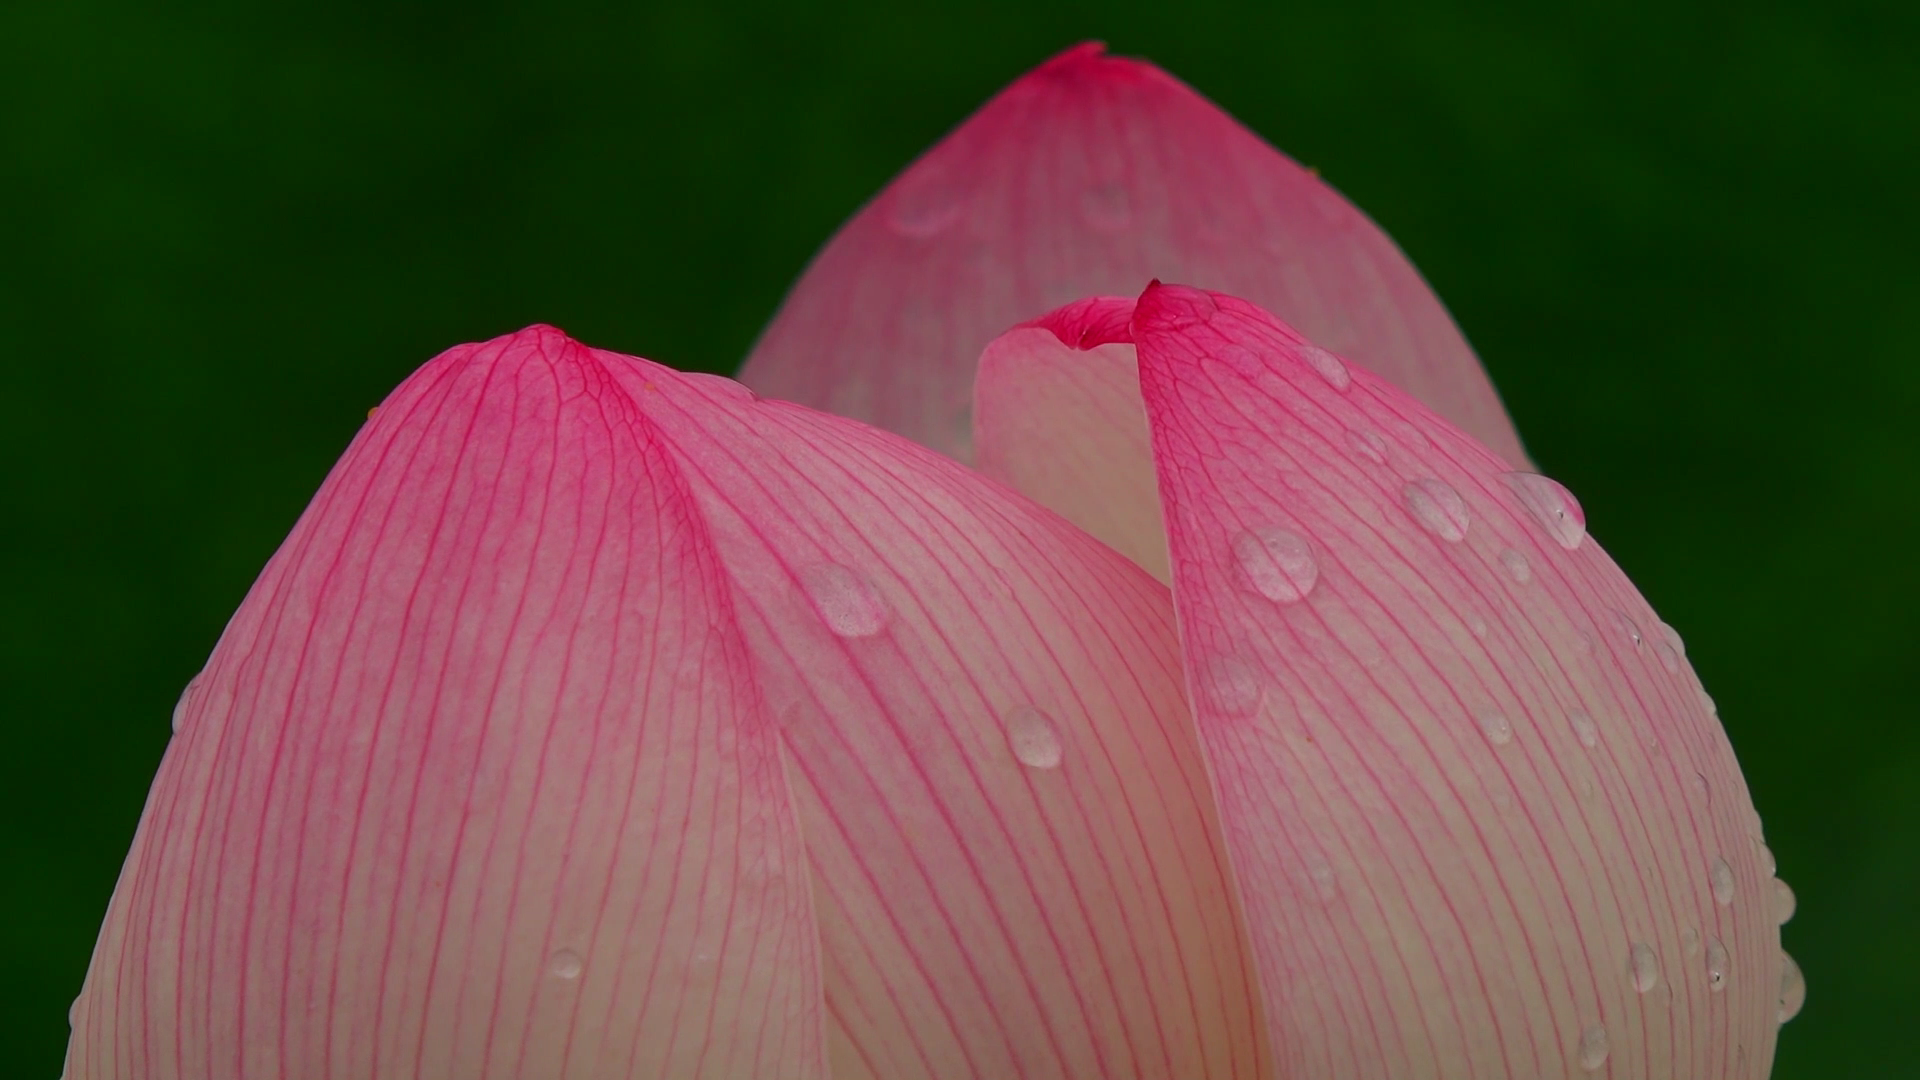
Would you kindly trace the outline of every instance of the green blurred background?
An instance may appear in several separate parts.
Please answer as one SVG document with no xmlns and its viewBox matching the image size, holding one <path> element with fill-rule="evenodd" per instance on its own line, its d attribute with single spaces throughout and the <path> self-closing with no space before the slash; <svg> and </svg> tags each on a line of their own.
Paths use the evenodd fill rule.
<svg viewBox="0 0 1920 1080">
<path fill-rule="evenodd" d="M 163 5 L 69 0 L 0 5 L 0 476 L 5 773 L 0 778 L 0 1075 L 56 1077 L 72 999 L 181 689 L 369 406 L 440 348 L 547 320 L 590 342 L 692 368 L 730 371 L 814 248 L 896 170 L 1005 82 L 1066 44 L 1093 36 L 1166 65 L 1345 191 L 1396 236 L 1444 297 L 1491 369 L 1538 461 L 1578 492 L 1597 535 L 1686 641 L 1729 729 L 1801 912 L 1784 932 L 1812 987 L 1806 1012 L 1783 1033 L 1778 1078 L 1920 1077 L 1920 725 L 1915 725 L 1920 277 L 1916 275 L 1920 32 L 1914 6 L 1699 9 L 1673 3 L 1614 4 L 1592 21 L 1486 8 L 1163 4 L 867 4 L 831 12 L 789 2 L 738 12 L 636 5 L 319 3 Z"/>
</svg>

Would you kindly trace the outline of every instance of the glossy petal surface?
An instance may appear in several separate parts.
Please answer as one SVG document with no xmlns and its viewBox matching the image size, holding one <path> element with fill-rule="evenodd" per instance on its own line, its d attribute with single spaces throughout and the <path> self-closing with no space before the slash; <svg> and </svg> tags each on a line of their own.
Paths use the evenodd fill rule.
<svg viewBox="0 0 1920 1080">
<path fill-rule="evenodd" d="M 975 363 L 988 342 L 1008 328 L 1084 295 L 1136 293 L 1151 278 L 1186 281 L 1244 296 L 1280 314 L 1316 341 L 1399 384 L 1515 464 L 1525 461 L 1519 442 L 1478 361 L 1439 301 L 1390 238 L 1331 187 L 1268 145 L 1179 81 L 1151 65 L 1086 45 L 1070 50 L 1014 83 L 902 173 L 830 241 L 797 284 L 749 359 L 741 377 L 763 392 L 866 420 L 968 461 L 971 452 L 968 411 Z"/>
<path fill-rule="evenodd" d="M 615 387 L 605 364 L 555 331 L 539 328 L 439 356 L 400 387 L 359 435 L 240 608 L 189 695 L 114 897 L 75 1018 L 68 1077 L 168 1080 L 646 1076 L 822 1078 L 826 1075 L 820 967 L 810 886 L 775 727 L 756 688 L 714 549 L 657 434 Z"/>
<path fill-rule="evenodd" d="M 1163 587 L 1068 524 L 909 441 L 783 403 L 755 401 L 726 381 L 657 378 L 644 406 L 670 437 L 736 586 L 743 625 L 783 728 L 817 889 L 836 1078 L 1263 1077 L 1254 985 L 1208 785 L 1183 699 L 1171 603 Z"/>
<path fill-rule="evenodd" d="M 1141 296 L 1131 324 L 1165 516 L 1188 676 L 1254 941 L 1280 1075 L 1297 1078 L 1380 1076 L 1519 1079 L 1598 1072 L 1617 1078 L 1764 1078 L 1771 1064 L 1781 963 L 1757 821 L 1733 754 L 1688 665 L 1666 662 L 1634 627 L 1658 624 L 1644 600 L 1590 537 L 1571 547 L 1504 476 L 1509 466 L 1386 381 L 1357 368 L 1339 381 L 1303 337 L 1246 301 L 1190 289 L 1154 286 Z M 1284 558 L 1248 564 L 1273 535 L 1298 537 L 1314 566 L 1304 588 L 1277 588 L 1275 570 L 1299 571 Z"/>
</svg>

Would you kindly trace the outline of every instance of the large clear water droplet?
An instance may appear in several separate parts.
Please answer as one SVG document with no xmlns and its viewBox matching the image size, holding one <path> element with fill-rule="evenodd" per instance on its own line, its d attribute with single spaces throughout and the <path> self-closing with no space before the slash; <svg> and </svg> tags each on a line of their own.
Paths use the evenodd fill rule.
<svg viewBox="0 0 1920 1080">
<path fill-rule="evenodd" d="M 1021 706 L 1011 711 L 1006 718 L 1006 731 L 1009 744 L 1017 760 L 1026 765 L 1038 769 L 1053 769 L 1060 765 L 1063 753 L 1058 731 L 1050 718 L 1038 710 L 1029 706 Z"/>
<path fill-rule="evenodd" d="M 1518 584 L 1526 584 L 1531 580 L 1532 572 L 1529 561 L 1524 554 L 1514 549 L 1503 549 L 1499 556 L 1500 563 L 1511 579 Z"/>
<path fill-rule="evenodd" d="M 1564 486 L 1546 476 L 1528 472 L 1510 472 L 1501 475 L 1503 479 L 1530 513 L 1547 531 L 1560 546 L 1569 550 L 1579 548 L 1586 534 L 1585 516 L 1578 502 Z"/>
<path fill-rule="evenodd" d="M 1804 1006 L 1807 990 L 1803 972 L 1790 955 L 1781 951 L 1782 971 L 1776 1017 L 1778 1023 L 1784 1024 L 1797 1016 Z"/>
<path fill-rule="evenodd" d="M 1129 194 L 1125 186 L 1117 183 L 1092 185 L 1083 192 L 1081 202 L 1081 213 L 1086 222 L 1098 231 L 1107 232 L 1118 232 L 1128 227 L 1132 220 Z"/>
<path fill-rule="evenodd" d="M 1599 736 L 1597 725 L 1591 716 L 1584 711 L 1575 709 L 1569 713 L 1569 720 L 1577 739 L 1583 747 L 1592 748 L 1597 747 Z"/>
<path fill-rule="evenodd" d="M 1469 521 L 1467 509 L 1461 497 L 1451 486 L 1436 478 L 1427 478 L 1408 482 L 1403 488 L 1403 497 L 1410 512 L 1418 523 L 1429 532 L 1448 542 L 1457 543 L 1465 539 Z"/>
<path fill-rule="evenodd" d="M 569 949 L 562 949 L 553 954 L 549 962 L 549 970 L 554 977 L 564 980 L 575 980 L 583 973 L 584 963 L 579 954 Z"/>
<path fill-rule="evenodd" d="M 1576 1052 L 1576 1061 L 1582 1069 L 1589 1072 L 1597 1071 L 1605 1064 L 1609 1051 L 1607 1032 L 1603 1026 L 1597 1024 L 1585 1028 L 1580 1035 Z"/>
<path fill-rule="evenodd" d="M 1335 389 L 1344 391 L 1351 385 L 1352 377 L 1349 368 L 1339 357 L 1324 349 L 1308 344 L 1304 344 L 1298 347 L 1299 356 L 1325 381 Z"/>
<path fill-rule="evenodd" d="M 1496 745 L 1503 745 L 1512 741 L 1513 729 L 1511 723 L 1503 713 L 1492 709 L 1482 709 L 1476 715 L 1476 720 L 1489 741 Z"/>
<path fill-rule="evenodd" d="M 839 564 L 823 563 L 811 567 L 802 574 L 802 585 L 816 612 L 832 632 L 842 637 L 861 638 L 879 634 L 888 624 L 889 610 L 868 581 L 859 573 Z"/>
<path fill-rule="evenodd" d="M 1319 570 L 1308 541 L 1297 534 L 1276 526 L 1264 526 L 1239 532 L 1231 542 L 1233 554 L 1247 585 L 1266 598 L 1282 603 L 1291 603 L 1304 599 L 1317 583 Z"/>
<path fill-rule="evenodd" d="M 1784 925 L 1792 919 L 1797 907 L 1797 899 L 1791 887 L 1783 880 L 1777 877 L 1772 880 L 1772 912 L 1777 925 Z"/>
<path fill-rule="evenodd" d="M 1718 992 L 1724 989 L 1729 975 L 1729 952 L 1717 937 L 1707 939 L 1705 954 L 1707 978 L 1710 990 Z"/>
<path fill-rule="evenodd" d="M 1731 867 L 1723 857 L 1716 856 L 1710 863 L 1709 876 L 1711 891 L 1714 901 L 1721 906 L 1730 906 L 1734 900 L 1735 890 L 1735 879 Z"/>
<path fill-rule="evenodd" d="M 1639 942 L 1633 942 L 1630 949 L 1630 972 L 1633 989 L 1638 993 L 1644 994 L 1649 992 L 1659 983 L 1660 973 L 1658 956 L 1650 944 Z"/>
<path fill-rule="evenodd" d="M 1377 464 L 1384 464 L 1386 460 L 1386 442 L 1380 435 L 1370 430 L 1358 429 L 1348 429 L 1344 435 L 1344 439 L 1348 447 L 1353 453 Z"/>
</svg>

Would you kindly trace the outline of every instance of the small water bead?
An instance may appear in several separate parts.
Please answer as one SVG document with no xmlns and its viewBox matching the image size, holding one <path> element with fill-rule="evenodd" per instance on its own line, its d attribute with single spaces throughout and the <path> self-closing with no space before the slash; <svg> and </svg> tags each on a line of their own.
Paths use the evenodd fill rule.
<svg viewBox="0 0 1920 1080">
<path fill-rule="evenodd" d="M 1689 778 L 1689 785 L 1696 795 L 1703 799 L 1709 798 L 1711 789 L 1709 782 L 1705 775 L 1695 771 Z"/>
<path fill-rule="evenodd" d="M 1528 472 L 1507 472 L 1501 477 L 1530 513 L 1547 531 L 1561 547 L 1572 551 L 1580 546 L 1586 536 L 1586 519 L 1578 502 L 1564 486 L 1544 475 Z"/>
<path fill-rule="evenodd" d="M 177 735 L 182 729 L 185 714 L 189 700 L 203 678 L 203 673 L 193 677 L 184 688 L 172 711 L 170 723 L 172 732 Z"/>
<path fill-rule="evenodd" d="M 1569 722 L 1579 742 L 1585 747 L 1591 749 L 1597 747 L 1599 740 L 1599 734 L 1597 725 L 1591 716 L 1585 711 L 1576 709 L 1569 712 Z"/>
<path fill-rule="evenodd" d="M 1681 668 L 1681 662 L 1679 654 L 1667 642 L 1657 642 L 1654 648 L 1655 654 L 1665 669 L 1670 673 L 1677 674 Z"/>
<path fill-rule="evenodd" d="M 1682 932 L 1680 939 L 1683 955 L 1690 958 L 1696 955 L 1700 949 L 1701 939 L 1699 931 L 1692 927 L 1687 927 Z"/>
<path fill-rule="evenodd" d="M 575 980 L 582 974 L 584 966 L 582 958 L 575 951 L 563 949 L 553 953 L 549 963 L 549 969 L 552 975 L 563 980 Z"/>
<path fill-rule="evenodd" d="M 1763 872 L 1771 876 L 1777 874 L 1777 860 L 1771 850 L 1757 834 L 1753 839 L 1756 849 L 1756 857 Z"/>
<path fill-rule="evenodd" d="M 1063 755 L 1061 742 L 1055 725 L 1045 714 L 1029 706 L 1020 706 L 1007 715 L 1005 727 L 1009 744 L 1017 760 L 1030 767 L 1043 770 L 1057 768 L 1061 763 Z"/>
<path fill-rule="evenodd" d="M 1207 698 L 1224 714 L 1238 716 L 1249 715 L 1258 710 L 1264 695 L 1260 679 L 1247 663 L 1233 656 L 1219 656 L 1206 663 L 1203 679 Z"/>
<path fill-rule="evenodd" d="M 1177 295 L 1168 297 L 1168 306 L 1166 311 L 1167 325 L 1176 329 L 1210 322 L 1218 312 L 1218 305 L 1209 293 L 1196 289 L 1181 289 Z"/>
<path fill-rule="evenodd" d="M 1515 549 L 1507 548 L 1500 553 L 1499 560 L 1505 570 L 1515 583 L 1522 584 L 1528 583 L 1532 576 L 1531 566 L 1525 555 Z"/>
<path fill-rule="evenodd" d="M 887 213 L 887 223 L 894 232 L 909 239 L 924 240 L 944 232 L 957 222 L 964 208 L 965 198 L 961 191 L 952 184 L 945 171 L 937 168 L 923 168 L 894 194 Z"/>
<path fill-rule="evenodd" d="M 1420 525 L 1429 532 L 1450 543 L 1459 543 L 1465 538 L 1469 522 L 1467 507 L 1457 491 L 1445 482 L 1435 478 L 1427 478 L 1408 482 L 1403 488 L 1403 496 L 1409 510 Z"/>
<path fill-rule="evenodd" d="M 1307 860 L 1308 876 L 1316 897 L 1323 903 L 1330 903 L 1338 897 L 1338 882 L 1332 866 L 1324 856 L 1314 855 Z"/>
<path fill-rule="evenodd" d="M 1628 616 L 1622 612 L 1615 610 L 1610 613 L 1615 626 L 1631 641 L 1636 650 L 1643 646 L 1643 635 L 1637 624 Z"/>
<path fill-rule="evenodd" d="M 1797 899 L 1791 887 L 1783 880 L 1777 877 L 1772 879 L 1772 910 L 1777 925 L 1783 925 L 1791 920 L 1797 908 Z"/>
<path fill-rule="evenodd" d="M 1231 543 L 1232 551 L 1247 584 L 1262 596 L 1280 603 L 1292 603 L 1304 599 L 1317 583 L 1319 570 L 1308 540 L 1293 532 L 1276 526 L 1265 526 L 1243 531 L 1234 536 Z"/>
<path fill-rule="evenodd" d="M 1731 867 L 1723 857 L 1716 856 L 1711 862 L 1709 870 L 1709 878 L 1712 896 L 1717 904 L 1724 907 L 1732 904 L 1735 893 L 1735 879 Z"/>
<path fill-rule="evenodd" d="M 1476 717 L 1480 727 L 1490 742 L 1496 745 L 1505 745 L 1513 739 L 1513 729 L 1510 721 L 1501 713 L 1495 710 L 1487 709 L 1479 712 Z"/>
<path fill-rule="evenodd" d="M 1119 232 L 1132 223 L 1129 194 L 1125 186 L 1115 183 L 1093 185 L 1083 192 L 1081 200 L 1081 214 L 1088 224 L 1097 230 L 1105 232 Z"/>
<path fill-rule="evenodd" d="M 1348 429 L 1343 438 L 1352 452 L 1377 464 L 1384 464 L 1386 460 L 1386 443 L 1380 435 L 1372 431 L 1363 429 Z"/>
<path fill-rule="evenodd" d="M 1716 936 L 1707 940 L 1705 953 L 1706 971 L 1710 990 L 1718 992 L 1724 989 L 1729 975 L 1729 952 Z"/>
<path fill-rule="evenodd" d="M 1797 1016 L 1804 1006 L 1807 990 L 1804 974 L 1792 957 L 1783 950 L 1781 954 L 1782 970 L 1776 1017 L 1777 1023 L 1784 1024 Z"/>
<path fill-rule="evenodd" d="M 857 572 L 839 564 L 824 563 L 808 568 L 802 575 L 802 585 L 816 611 L 832 632 L 842 637 L 860 638 L 878 635 L 888 623 L 889 611 L 869 582 Z"/>
<path fill-rule="evenodd" d="M 1470 633 L 1477 639 L 1484 639 L 1489 632 L 1489 625 L 1485 619 L 1476 614 L 1470 614 L 1466 620 L 1466 625 Z"/>
<path fill-rule="evenodd" d="M 1698 698 L 1705 711 L 1711 716 L 1717 717 L 1718 713 L 1717 704 L 1714 700 L 1703 688 L 1698 691 Z"/>
<path fill-rule="evenodd" d="M 1648 943 L 1633 942 L 1630 949 L 1629 966 L 1632 985 L 1636 992 L 1642 994 L 1648 993 L 1657 986 L 1660 976 L 1659 960 L 1655 951 Z"/>
<path fill-rule="evenodd" d="M 1303 344 L 1298 349 L 1300 357 L 1320 375 L 1334 389 L 1344 391 L 1351 385 L 1352 375 L 1345 362 L 1329 351 L 1309 344 Z"/>
<path fill-rule="evenodd" d="M 1603 1026 L 1597 1024 L 1588 1027 L 1582 1031 L 1577 1045 L 1576 1056 L 1577 1062 L 1582 1069 L 1589 1072 L 1597 1071 L 1604 1066 L 1609 1052 L 1607 1032 Z"/>
</svg>

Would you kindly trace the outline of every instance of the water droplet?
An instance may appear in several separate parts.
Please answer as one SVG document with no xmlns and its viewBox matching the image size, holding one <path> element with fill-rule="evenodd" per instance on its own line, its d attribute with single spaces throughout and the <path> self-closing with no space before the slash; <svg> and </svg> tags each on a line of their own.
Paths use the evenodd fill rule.
<svg viewBox="0 0 1920 1080">
<path fill-rule="evenodd" d="M 1445 541 L 1457 543 L 1465 538 L 1469 521 L 1466 506 L 1457 492 L 1443 481 L 1431 478 L 1408 482 L 1403 488 L 1403 496 L 1409 510 L 1423 528 Z"/>
<path fill-rule="evenodd" d="M 1295 533 L 1275 526 L 1264 526 L 1238 533 L 1231 542 L 1233 553 L 1247 584 L 1261 595 L 1280 603 L 1296 602 L 1306 597 L 1317 583 L 1318 568 L 1307 540 Z"/>
<path fill-rule="evenodd" d="M 1797 899 L 1791 887 L 1783 880 L 1777 877 L 1772 880 L 1773 894 L 1772 905 L 1774 917 L 1777 925 L 1783 925 L 1791 920 L 1797 908 Z"/>
<path fill-rule="evenodd" d="M 565 980 L 577 979 L 581 975 L 584 966 L 582 958 L 573 950 L 563 949 L 554 953 L 550 959 L 549 970 L 555 977 Z"/>
<path fill-rule="evenodd" d="M 1476 718 L 1486 737 L 1495 745 L 1505 745 L 1513 739 L 1513 729 L 1509 720 L 1501 712 L 1488 709 L 1479 712 Z"/>
<path fill-rule="evenodd" d="M 1025 765 L 1039 769 L 1052 769 L 1060 766 L 1063 751 L 1056 727 L 1045 714 L 1029 706 L 1021 706 L 1011 711 L 1006 718 L 1006 730 L 1009 744 L 1016 758 Z"/>
<path fill-rule="evenodd" d="M 1582 1069 L 1589 1072 L 1598 1071 L 1605 1063 L 1609 1051 L 1607 1034 L 1604 1027 L 1596 1024 L 1588 1027 L 1581 1032 L 1577 1048 L 1577 1062 Z"/>
<path fill-rule="evenodd" d="M 1732 869 L 1724 858 L 1717 856 L 1711 861 L 1709 874 L 1711 891 L 1714 901 L 1721 906 L 1731 906 L 1735 892 L 1735 879 Z"/>
<path fill-rule="evenodd" d="M 1799 966 L 1790 955 L 1781 951 L 1782 970 L 1776 1020 L 1783 1025 L 1797 1016 L 1804 1006 L 1807 990 L 1804 975 Z"/>
<path fill-rule="evenodd" d="M 1257 710 L 1263 698 L 1263 690 L 1260 680 L 1251 667 L 1236 657 L 1222 656 L 1212 659 L 1206 666 L 1204 681 L 1207 696 L 1222 713 L 1229 715 L 1249 715 Z"/>
<path fill-rule="evenodd" d="M 1522 585 L 1530 581 L 1532 574 L 1530 564 L 1525 555 L 1514 549 L 1503 549 L 1499 556 L 1501 564 L 1513 581 Z"/>
<path fill-rule="evenodd" d="M 1477 614 L 1470 614 L 1466 620 L 1466 625 L 1472 635 L 1478 639 L 1484 639 L 1489 632 L 1489 625 L 1486 620 Z"/>
<path fill-rule="evenodd" d="M 1643 635 L 1637 624 L 1627 615 L 1617 610 L 1613 610 L 1609 613 L 1615 625 L 1621 633 L 1628 637 L 1634 647 L 1639 650 L 1643 643 Z"/>
<path fill-rule="evenodd" d="M 1083 192 L 1081 202 L 1081 214 L 1090 226 L 1104 232 L 1116 232 L 1126 228 L 1131 222 L 1130 200 L 1127 189 L 1122 185 L 1115 183 L 1093 185 Z"/>
<path fill-rule="evenodd" d="M 1762 839 L 1757 836 L 1754 839 L 1757 859 L 1763 872 L 1769 875 L 1777 874 L 1777 861 L 1774 855 Z"/>
<path fill-rule="evenodd" d="M 1717 705 L 1713 698 L 1703 689 L 1698 691 L 1698 698 L 1702 706 L 1709 715 L 1716 717 L 1718 714 Z"/>
<path fill-rule="evenodd" d="M 1329 862 L 1323 855 L 1313 855 L 1307 861 L 1307 871 L 1315 895 L 1323 904 L 1330 903 L 1336 899 L 1338 894 L 1338 885 L 1335 873 Z"/>
<path fill-rule="evenodd" d="M 1639 942 L 1633 942 L 1630 949 L 1630 972 L 1633 988 L 1638 993 L 1644 994 L 1650 992 L 1659 982 L 1660 974 L 1658 957 L 1651 945 Z"/>
<path fill-rule="evenodd" d="M 1577 500 L 1564 486 L 1546 476 L 1528 472 L 1511 472 L 1502 474 L 1502 478 L 1515 493 L 1522 504 L 1545 528 L 1560 546 L 1569 550 L 1579 548 L 1586 534 L 1585 516 Z"/>
<path fill-rule="evenodd" d="M 1383 438 L 1373 431 L 1362 429 L 1348 429 L 1343 438 L 1352 452 L 1377 464 L 1384 464 L 1386 460 L 1386 444 Z"/>
<path fill-rule="evenodd" d="M 1682 932 L 1680 939 L 1683 956 L 1690 958 L 1696 955 L 1700 948 L 1701 939 L 1699 931 L 1692 927 L 1687 927 Z"/>
<path fill-rule="evenodd" d="M 1218 310 L 1217 304 L 1209 293 L 1198 289 L 1183 288 L 1169 298 L 1166 310 L 1167 326 L 1176 329 L 1210 322 Z"/>
<path fill-rule="evenodd" d="M 928 239 L 949 229 L 960 217 L 965 204 L 965 197 L 951 182 L 944 169 L 934 166 L 923 166 L 896 191 L 887 212 L 887 223 L 897 234 L 913 239 Z"/>
<path fill-rule="evenodd" d="M 1710 797 L 1710 784 L 1705 775 L 1695 771 L 1689 778 L 1689 785 L 1696 795 L 1703 799 Z"/>
<path fill-rule="evenodd" d="M 1718 992 L 1724 989 L 1729 973 L 1729 952 L 1717 937 L 1711 937 L 1707 940 L 1705 952 L 1707 977 L 1710 990 Z"/>
<path fill-rule="evenodd" d="M 1670 673 L 1676 674 L 1680 671 L 1681 663 L 1678 653 L 1668 644 L 1663 641 L 1655 644 L 1654 650 L 1663 667 Z"/>
<path fill-rule="evenodd" d="M 1339 357 L 1324 349 L 1304 343 L 1298 350 L 1301 358 L 1319 374 L 1330 386 L 1337 390 L 1346 390 L 1351 385 L 1352 377 L 1349 368 Z"/>
<path fill-rule="evenodd" d="M 194 676 L 184 688 L 172 711 L 170 723 L 172 732 L 177 735 L 182 729 L 185 714 L 188 705 L 189 699 L 194 693 L 204 676 L 204 672 Z"/>
<path fill-rule="evenodd" d="M 802 585 L 816 611 L 832 632 L 843 637 L 858 638 L 876 635 L 884 629 L 890 616 L 888 610 L 868 581 L 858 573 L 840 564 L 825 563 L 812 566 L 802 574 Z"/>
<path fill-rule="evenodd" d="M 1597 747 L 1599 736 L 1597 725 L 1591 716 L 1584 711 L 1575 709 L 1569 713 L 1569 721 L 1579 742 L 1587 748 Z"/>
<path fill-rule="evenodd" d="M 78 1012 L 85 998 L 85 992 L 83 987 L 82 992 L 73 999 L 67 1012 L 67 1016 L 70 1028 L 76 1025 Z"/>
</svg>

